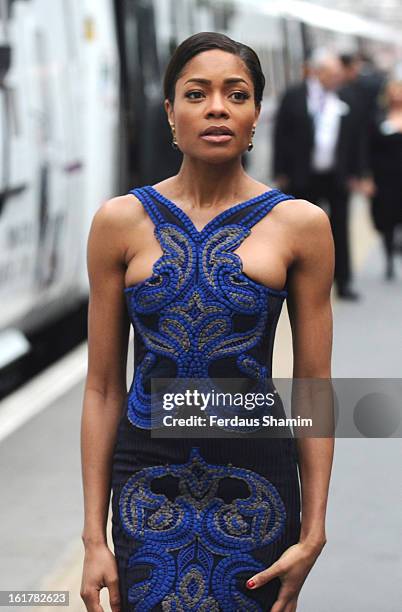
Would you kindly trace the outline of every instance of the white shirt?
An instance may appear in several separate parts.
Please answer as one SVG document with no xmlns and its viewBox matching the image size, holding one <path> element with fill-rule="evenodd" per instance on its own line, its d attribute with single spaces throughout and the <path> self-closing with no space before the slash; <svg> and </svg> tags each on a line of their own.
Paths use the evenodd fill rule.
<svg viewBox="0 0 402 612">
<path fill-rule="evenodd" d="M 333 168 L 335 161 L 335 153 L 338 140 L 341 116 L 349 111 L 349 106 L 339 98 L 335 92 L 323 88 L 319 80 L 315 78 L 307 78 L 307 104 L 309 113 L 312 115 L 314 122 L 314 146 L 312 158 L 312 166 L 315 171 L 327 171 Z"/>
</svg>

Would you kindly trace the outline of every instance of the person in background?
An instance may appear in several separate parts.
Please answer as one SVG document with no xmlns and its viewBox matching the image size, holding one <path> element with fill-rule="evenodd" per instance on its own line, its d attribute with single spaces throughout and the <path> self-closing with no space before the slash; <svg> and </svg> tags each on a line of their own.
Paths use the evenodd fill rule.
<svg viewBox="0 0 402 612">
<path fill-rule="evenodd" d="M 395 252 L 395 229 L 402 224 L 402 79 L 402 65 L 396 67 L 386 83 L 380 96 L 377 111 L 372 118 L 368 132 L 368 143 L 367 148 L 368 158 L 367 163 L 370 174 L 362 183 L 362 188 L 366 195 L 370 197 L 372 218 L 375 228 L 381 233 L 386 260 L 385 276 L 387 280 L 395 278 L 394 256 Z"/>
<path fill-rule="evenodd" d="M 342 53 L 339 57 L 341 61 L 343 70 L 343 85 L 338 93 L 345 101 L 353 105 L 357 112 L 357 118 L 360 122 L 360 144 L 362 148 L 366 145 L 366 136 L 370 121 L 376 111 L 378 95 L 384 83 L 385 77 L 383 73 L 379 70 L 370 62 L 368 57 L 359 53 Z M 365 161 L 364 152 L 364 148 L 361 152 L 360 160 L 363 159 L 363 167 Z"/>
<path fill-rule="evenodd" d="M 343 94 L 350 97 L 356 105 L 358 105 L 365 113 L 368 108 L 368 98 L 365 83 L 360 77 L 362 63 L 359 56 L 357 54 L 347 53 L 341 53 L 339 56 L 342 66 L 343 74 L 343 84 L 338 93 Z"/>
<path fill-rule="evenodd" d="M 336 54 L 324 49 L 316 49 L 310 57 L 308 76 L 302 83 L 292 86 L 283 96 L 277 112 L 274 130 L 273 172 L 278 187 L 297 197 L 320 204 L 324 200 L 329 204 L 329 214 L 335 246 L 335 284 L 338 297 L 342 299 L 357 300 L 360 296 L 351 286 L 351 269 L 348 224 L 348 203 L 350 190 L 363 173 L 363 159 L 360 134 L 361 124 L 357 107 L 351 97 L 346 101 L 337 92 L 343 84 L 343 73 L 341 61 Z"/>
<path fill-rule="evenodd" d="M 380 92 L 384 86 L 388 75 L 384 69 L 380 69 L 369 55 L 360 51 L 356 56 L 359 63 L 359 69 L 358 82 L 364 91 L 370 109 L 375 110 L 377 103 L 377 99 Z"/>
</svg>

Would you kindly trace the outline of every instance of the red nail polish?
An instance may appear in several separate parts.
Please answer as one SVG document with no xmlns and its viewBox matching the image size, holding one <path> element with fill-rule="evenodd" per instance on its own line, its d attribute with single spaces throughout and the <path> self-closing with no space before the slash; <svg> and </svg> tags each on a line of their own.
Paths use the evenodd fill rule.
<svg viewBox="0 0 402 612">
<path fill-rule="evenodd" d="M 247 581 L 247 586 L 250 588 L 254 586 L 255 586 L 255 584 L 254 580 L 251 579 Z"/>
</svg>

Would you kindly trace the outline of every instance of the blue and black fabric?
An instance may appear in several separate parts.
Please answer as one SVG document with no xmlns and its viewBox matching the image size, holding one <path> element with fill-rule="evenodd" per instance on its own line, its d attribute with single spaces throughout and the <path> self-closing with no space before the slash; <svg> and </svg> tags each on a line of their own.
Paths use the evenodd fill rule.
<svg viewBox="0 0 402 612">
<path fill-rule="evenodd" d="M 300 494 L 295 440 L 291 438 L 152 438 L 151 378 L 250 378 L 254 383 L 272 377 L 272 359 L 275 331 L 287 289 L 278 290 L 255 281 L 244 273 L 241 258 L 234 252 L 251 232 L 252 227 L 280 202 L 291 201 L 293 197 L 274 189 L 233 206 L 216 216 L 201 231 L 176 204 L 149 185 L 131 190 L 154 222 L 154 232 L 163 254 L 154 264 L 151 277 L 124 289 L 128 312 L 134 329 L 134 374 L 118 429 L 113 457 L 112 482 L 112 534 L 119 575 L 119 586 L 124 611 L 226 611 L 269 611 L 276 600 L 281 579 L 275 578 L 262 587 L 252 590 L 246 587 L 246 580 L 276 561 L 287 548 L 298 541 L 300 532 Z"/>
</svg>

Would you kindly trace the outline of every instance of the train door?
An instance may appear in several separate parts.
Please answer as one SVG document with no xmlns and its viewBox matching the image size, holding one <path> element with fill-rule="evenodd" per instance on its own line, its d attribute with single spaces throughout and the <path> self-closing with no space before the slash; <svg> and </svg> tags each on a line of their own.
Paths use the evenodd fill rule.
<svg viewBox="0 0 402 612">
<path fill-rule="evenodd" d="M 164 65 L 160 57 L 160 31 L 157 27 L 156 16 L 162 8 L 161 3 L 150 1 L 122 0 L 115 3 L 122 77 L 121 88 L 122 104 L 121 141 L 124 145 L 126 162 L 125 167 L 126 188 L 144 184 L 155 183 L 177 172 L 181 162 L 181 153 L 171 148 L 171 134 L 163 104 L 162 78 Z M 169 24 L 165 22 L 164 27 L 169 29 Z"/>
</svg>

